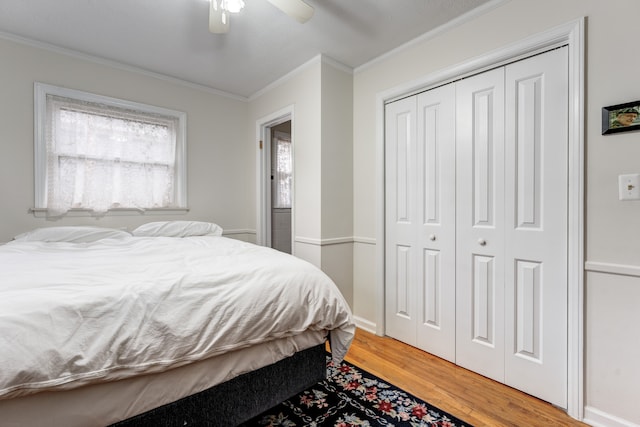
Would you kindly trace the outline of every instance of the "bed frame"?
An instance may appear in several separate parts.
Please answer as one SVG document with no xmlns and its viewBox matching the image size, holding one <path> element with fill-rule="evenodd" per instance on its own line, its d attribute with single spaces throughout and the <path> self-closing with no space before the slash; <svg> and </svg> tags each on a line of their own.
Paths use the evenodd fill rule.
<svg viewBox="0 0 640 427">
<path fill-rule="evenodd" d="M 240 376 L 211 388 L 128 419 L 111 425 L 110 427 L 179 427 L 188 426 L 227 427 L 236 426 L 261 413 L 320 381 L 326 377 L 327 354 L 325 345 L 321 344 L 299 352 L 288 358 Z"/>
</svg>

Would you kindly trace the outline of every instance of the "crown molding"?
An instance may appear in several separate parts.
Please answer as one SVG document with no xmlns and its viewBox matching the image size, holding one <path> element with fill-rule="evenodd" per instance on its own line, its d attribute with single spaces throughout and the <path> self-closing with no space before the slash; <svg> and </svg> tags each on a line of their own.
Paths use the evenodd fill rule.
<svg viewBox="0 0 640 427">
<path fill-rule="evenodd" d="M 11 33 L 0 31 L 0 38 L 20 44 L 74 58 L 124 71 L 131 72 L 200 91 L 220 96 L 238 101 L 247 102 L 248 98 L 237 95 L 204 85 L 195 83 L 185 80 L 152 71 L 105 58 L 76 51 L 72 49 L 64 48 L 48 43 L 16 35 Z"/>
<path fill-rule="evenodd" d="M 474 19 L 510 1 L 511 0 L 490 0 L 490 1 L 449 21 L 444 24 L 413 39 L 389 51 L 354 69 L 354 75 L 363 71 L 369 68 L 417 45 L 426 41 L 434 38 L 450 30 Z"/>
<path fill-rule="evenodd" d="M 256 92 L 247 99 L 251 102 L 272 90 L 284 84 L 299 74 L 311 67 L 320 64 L 326 64 L 331 66 L 350 75 L 353 75 L 353 69 L 323 54 L 319 54 L 291 71 L 263 88 Z"/>
</svg>

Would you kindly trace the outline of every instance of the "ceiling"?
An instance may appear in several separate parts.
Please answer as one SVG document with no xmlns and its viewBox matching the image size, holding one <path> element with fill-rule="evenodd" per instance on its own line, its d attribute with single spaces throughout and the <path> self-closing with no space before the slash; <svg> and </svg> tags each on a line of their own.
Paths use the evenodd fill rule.
<svg viewBox="0 0 640 427">
<path fill-rule="evenodd" d="M 306 0 L 315 10 L 314 16 L 305 24 L 298 23 L 265 0 L 245 0 L 247 6 L 239 15 L 232 15 L 229 34 L 213 34 L 208 31 L 209 0 L 1 0 L 0 5 L 0 36 L 23 38 L 176 78 L 245 98 L 249 97 L 318 55 L 323 54 L 350 68 L 356 68 L 397 47 L 474 10 L 481 10 L 492 0 Z"/>
</svg>

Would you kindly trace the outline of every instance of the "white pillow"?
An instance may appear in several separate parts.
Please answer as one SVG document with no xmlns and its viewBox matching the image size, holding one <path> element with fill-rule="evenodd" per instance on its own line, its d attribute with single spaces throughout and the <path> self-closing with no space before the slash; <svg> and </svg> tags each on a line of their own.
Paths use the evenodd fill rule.
<svg viewBox="0 0 640 427">
<path fill-rule="evenodd" d="M 162 221 L 160 222 L 153 222 L 141 225 L 132 231 L 132 235 L 139 237 L 178 237 L 201 236 L 221 236 L 223 231 L 221 227 L 214 223 L 195 221 Z"/>
<path fill-rule="evenodd" d="M 29 241 L 58 242 L 87 243 L 94 242 L 103 239 L 121 239 L 130 238 L 131 234 L 123 230 L 102 227 L 88 226 L 56 226 L 54 227 L 47 227 L 39 228 L 26 232 L 14 237 L 14 240 Z"/>
</svg>

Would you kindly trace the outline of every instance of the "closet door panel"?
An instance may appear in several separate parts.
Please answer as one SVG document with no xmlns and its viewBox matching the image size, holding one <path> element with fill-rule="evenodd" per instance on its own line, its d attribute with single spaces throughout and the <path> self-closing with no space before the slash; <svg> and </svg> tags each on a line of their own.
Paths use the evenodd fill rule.
<svg viewBox="0 0 640 427">
<path fill-rule="evenodd" d="M 506 66 L 506 192 L 507 202 L 505 207 L 507 221 L 505 245 L 507 257 L 505 267 L 506 317 L 506 338 L 505 383 L 564 408 L 567 404 L 567 267 L 568 129 L 566 120 L 568 113 L 568 72 L 567 47 L 553 51 Z"/>
<path fill-rule="evenodd" d="M 496 345 L 495 334 L 496 327 L 495 322 L 496 307 L 494 307 L 496 278 L 494 265 L 495 257 L 484 256 L 480 255 L 473 255 L 473 276 L 471 293 L 473 294 L 472 306 L 473 319 L 470 319 L 473 330 L 472 337 L 472 341 L 492 347 Z"/>
<path fill-rule="evenodd" d="M 457 234 L 456 263 L 457 267 L 456 332 L 456 363 L 500 382 L 504 378 L 504 259 L 504 70 L 500 68 L 456 82 L 456 138 L 457 142 L 456 213 Z"/>
<path fill-rule="evenodd" d="M 421 254 L 417 274 L 418 278 L 417 299 L 421 310 L 418 323 L 417 340 L 417 347 L 450 361 L 455 361 L 455 87 L 451 84 L 418 95 L 417 138 L 417 159 L 418 183 L 416 198 L 419 221 L 416 230 L 416 236 Z"/>
<path fill-rule="evenodd" d="M 386 265 L 385 272 L 385 312 L 387 334 L 415 346 L 418 314 L 416 282 L 417 283 L 418 250 L 415 230 L 419 222 L 417 212 L 415 195 L 417 187 L 416 154 L 416 99 L 413 97 L 388 104 L 385 109 L 385 250 Z"/>
</svg>

